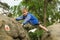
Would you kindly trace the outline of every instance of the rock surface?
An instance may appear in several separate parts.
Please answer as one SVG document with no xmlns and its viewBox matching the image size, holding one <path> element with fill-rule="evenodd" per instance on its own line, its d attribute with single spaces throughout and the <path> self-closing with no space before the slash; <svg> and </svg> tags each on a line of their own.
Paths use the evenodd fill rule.
<svg viewBox="0 0 60 40">
<path fill-rule="evenodd" d="M 50 35 L 49 37 L 47 33 L 45 33 L 43 34 L 42 39 L 43 40 L 60 40 L 60 23 L 56 23 L 58 24 L 54 24 L 48 27 L 48 29 L 49 29 L 51 34 Z"/>
<path fill-rule="evenodd" d="M 30 39 L 27 33 L 24 29 L 25 28 L 21 27 L 21 25 L 19 23 L 12 19 L 8 17 L 1 15 L 0 16 L 0 40 L 30 40 Z"/>
</svg>

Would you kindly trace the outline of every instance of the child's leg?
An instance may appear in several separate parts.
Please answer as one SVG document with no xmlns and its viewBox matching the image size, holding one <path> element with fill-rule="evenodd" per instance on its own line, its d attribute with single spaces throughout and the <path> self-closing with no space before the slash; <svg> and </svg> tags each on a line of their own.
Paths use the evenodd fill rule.
<svg viewBox="0 0 60 40">
<path fill-rule="evenodd" d="M 39 23 L 39 27 L 45 30 L 46 31 L 48 31 L 48 29 L 40 24 Z"/>
</svg>

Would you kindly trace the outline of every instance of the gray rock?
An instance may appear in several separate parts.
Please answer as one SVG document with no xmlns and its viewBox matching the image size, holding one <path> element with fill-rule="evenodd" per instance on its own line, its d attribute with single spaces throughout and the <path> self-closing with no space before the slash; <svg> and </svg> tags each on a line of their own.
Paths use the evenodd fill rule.
<svg viewBox="0 0 60 40">
<path fill-rule="evenodd" d="M 16 40 L 14 39 L 19 40 L 30 40 L 30 39 L 27 33 L 24 29 L 25 28 L 21 27 L 20 23 L 19 23 L 12 19 L 8 17 L 1 15 L 0 16 L 0 40 Z"/>
<path fill-rule="evenodd" d="M 50 36 L 47 35 L 49 34 L 45 32 L 42 37 L 42 40 L 60 40 L 60 23 L 56 23 L 58 24 L 54 24 L 48 27 L 48 28 L 50 31 Z"/>
</svg>

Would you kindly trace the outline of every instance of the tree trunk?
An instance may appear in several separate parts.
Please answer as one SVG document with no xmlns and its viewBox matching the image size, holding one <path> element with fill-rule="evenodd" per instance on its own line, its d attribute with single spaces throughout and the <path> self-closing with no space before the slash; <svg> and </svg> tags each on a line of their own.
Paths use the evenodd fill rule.
<svg viewBox="0 0 60 40">
<path fill-rule="evenodd" d="M 47 7 L 47 0 L 44 0 L 44 26 L 46 26 L 46 19 Z"/>
</svg>

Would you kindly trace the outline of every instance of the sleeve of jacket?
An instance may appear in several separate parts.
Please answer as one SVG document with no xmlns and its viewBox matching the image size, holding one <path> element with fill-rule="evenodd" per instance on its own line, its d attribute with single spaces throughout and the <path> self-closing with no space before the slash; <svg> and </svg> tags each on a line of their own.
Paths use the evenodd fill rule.
<svg viewBox="0 0 60 40">
<path fill-rule="evenodd" d="M 23 19 L 23 15 L 22 15 L 18 17 L 15 19 L 18 21 Z"/>
<path fill-rule="evenodd" d="M 24 25 L 28 23 L 28 22 L 31 18 L 30 14 L 29 16 L 28 14 L 23 23 L 23 25 Z"/>
</svg>

